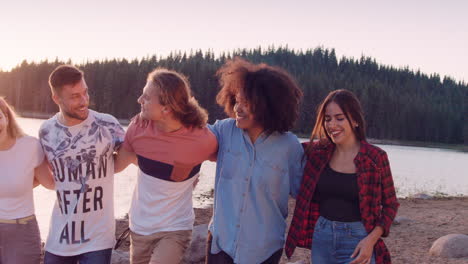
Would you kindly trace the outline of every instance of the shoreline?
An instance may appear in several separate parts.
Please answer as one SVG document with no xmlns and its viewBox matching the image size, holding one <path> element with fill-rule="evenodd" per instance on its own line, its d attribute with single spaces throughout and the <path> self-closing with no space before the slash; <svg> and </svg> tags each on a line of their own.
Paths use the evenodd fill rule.
<svg viewBox="0 0 468 264">
<path fill-rule="evenodd" d="M 389 250 L 391 255 L 393 264 L 423 264 L 427 263 L 436 264 L 459 264 L 468 263 L 468 258 L 452 258 L 434 257 L 429 254 L 429 250 L 433 242 L 439 238 L 446 235 L 455 233 L 468 235 L 468 226 L 465 221 L 468 217 L 468 196 L 460 196 L 438 197 L 435 196 L 427 199 L 423 198 L 399 198 L 400 207 L 396 218 L 400 219 L 398 223 L 394 221 L 389 236 L 383 239 Z M 310 264 L 310 249 L 298 248 L 297 247 L 291 259 L 287 259 L 284 253 L 279 264 Z M 194 227 L 210 223 L 213 210 L 212 203 L 206 208 L 194 208 L 195 218 Z M 114 253 L 125 258 L 112 261 L 112 263 L 128 263 L 128 258 L 130 242 L 128 237 Z M 117 239 L 128 226 L 128 215 L 115 220 L 116 224 L 116 237 Z M 295 206 L 295 199 L 289 197 L 288 208 L 288 213 L 286 235 L 290 225 Z M 181 262 L 185 264 L 204 264 L 204 260 L 196 262 Z M 201 247 L 198 251 L 202 251 Z"/>
<path fill-rule="evenodd" d="M 413 147 L 419 147 L 430 148 L 445 149 L 462 152 L 468 152 L 468 145 L 460 144 L 450 144 L 435 142 L 410 141 L 400 140 L 382 139 L 368 138 L 368 142 L 372 144 L 393 145 Z M 54 113 L 48 114 L 50 113 L 44 113 L 22 112 L 17 112 L 18 116 L 24 118 L 47 119 L 54 115 Z M 121 119 L 117 119 L 122 125 L 126 126 L 130 123 L 130 119 Z M 300 133 L 295 134 L 301 138 L 308 139 L 309 135 L 302 134 Z"/>
<path fill-rule="evenodd" d="M 56 113 L 42 113 L 24 112 L 20 112 L 18 111 L 16 112 L 17 116 L 18 116 L 22 118 L 30 118 L 46 120 L 52 117 Z M 131 119 L 121 119 L 117 118 L 117 119 L 121 125 L 127 126 L 130 123 Z"/>
<path fill-rule="evenodd" d="M 423 263 L 446 264 L 458 264 L 467 263 L 468 258 L 451 259 L 431 256 L 429 254 L 429 250 L 433 242 L 442 236 L 453 233 L 468 234 L 468 225 L 464 222 L 468 217 L 468 196 L 433 197 L 428 199 L 420 198 L 399 198 L 400 207 L 397 216 L 403 219 L 400 223 L 393 223 L 391 230 L 390 235 L 384 240 L 391 253 L 393 264 L 418 264 Z M 291 259 L 287 259 L 284 253 L 279 264 L 294 263 L 310 264 L 310 251 L 307 249 L 297 248 Z M 209 208 L 194 208 L 195 216 L 195 226 L 204 224 L 208 224 L 211 218 L 213 209 L 211 205 Z M 116 219 L 116 237 L 118 237 L 128 225 L 128 219 Z M 295 200 L 290 197 L 288 206 L 289 212 L 287 220 L 288 227 L 285 235 L 287 234 L 295 206 Z M 128 238 L 117 251 L 128 252 L 130 243 Z M 205 262 L 194 262 L 200 264 Z"/>
<path fill-rule="evenodd" d="M 468 152 L 468 145 L 458 144 L 450 144 L 434 142 L 411 141 L 398 140 L 394 140 L 380 139 L 369 138 L 368 140 L 370 144 L 392 145 L 402 146 L 415 147 L 433 148 L 440 149 L 447 149 L 462 152 Z"/>
</svg>

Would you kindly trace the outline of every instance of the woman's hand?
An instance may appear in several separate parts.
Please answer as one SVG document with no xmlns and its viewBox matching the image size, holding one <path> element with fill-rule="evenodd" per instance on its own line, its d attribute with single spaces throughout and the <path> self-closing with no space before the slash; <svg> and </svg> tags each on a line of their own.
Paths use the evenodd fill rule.
<svg viewBox="0 0 468 264">
<path fill-rule="evenodd" d="M 36 187 L 39 183 L 49 190 L 54 190 L 55 186 L 55 182 L 53 176 L 53 175 L 50 164 L 48 163 L 47 158 L 44 158 L 43 162 L 37 167 L 34 170 L 34 176 L 33 187 Z"/>
<path fill-rule="evenodd" d="M 356 258 L 349 264 L 367 264 L 371 263 L 373 252 L 374 246 L 375 244 L 382 235 L 384 231 L 382 227 L 380 226 L 376 226 L 368 236 L 367 236 L 359 242 L 350 258 Z"/>
<path fill-rule="evenodd" d="M 373 252 L 375 242 L 368 236 L 367 236 L 359 242 L 350 258 L 356 258 L 349 264 L 367 264 L 371 263 L 371 260 Z"/>
</svg>

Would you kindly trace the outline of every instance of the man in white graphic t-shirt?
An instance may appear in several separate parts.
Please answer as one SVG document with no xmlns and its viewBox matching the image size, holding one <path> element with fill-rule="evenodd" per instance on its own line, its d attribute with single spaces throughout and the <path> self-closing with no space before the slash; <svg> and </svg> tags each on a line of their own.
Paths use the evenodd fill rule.
<svg viewBox="0 0 468 264">
<path fill-rule="evenodd" d="M 53 169 L 57 199 L 53 210 L 49 232 L 45 247 L 44 264 L 86 263 L 110 263 L 112 249 L 115 239 L 115 226 L 113 200 L 113 184 L 114 168 L 113 153 L 123 140 L 124 131 L 116 119 L 110 115 L 96 112 L 88 109 L 89 101 L 88 89 L 82 71 L 71 65 L 63 65 L 56 68 L 50 75 L 49 80 L 53 100 L 59 106 L 60 110 L 56 115 L 43 123 L 39 132 L 39 137 L 47 158 Z"/>
</svg>

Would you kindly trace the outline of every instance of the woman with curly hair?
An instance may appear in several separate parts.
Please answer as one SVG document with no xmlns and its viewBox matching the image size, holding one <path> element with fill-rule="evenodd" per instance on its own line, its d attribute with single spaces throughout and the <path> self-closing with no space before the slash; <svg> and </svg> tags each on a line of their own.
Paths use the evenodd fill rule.
<svg viewBox="0 0 468 264">
<path fill-rule="evenodd" d="M 352 264 L 391 263 L 390 255 L 381 238 L 387 236 L 399 205 L 397 201 L 388 159 L 385 151 L 367 142 L 365 135 L 365 123 L 360 103 L 354 94 L 346 90 L 337 90 L 330 93 L 319 106 L 316 122 L 309 143 L 304 143 L 306 161 L 303 178 L 286 244 L 285 252 L 289 258 L 297 246 L 311 249 L 311 259 L 312 263 L 329 264 L 348 263 Z"/>
<path fill-rule="evenodd" d="M 236 59 L 227 62 L 218 72 L 222 88 L 217 96 L 217 101 L 224 109 L 229 118 L 217 121 L 210 128 L 216 136 L 219 145 L 215 180 L 214 211 L 209 233 L 206 263 L 279 263 L 282 254 L 288 209 L 288 197 L 296 195 L 299 187 L 303 169 L 301 160 L 303 155 L 303 150 L 296 136 L 288 131 L 293 127 L 299 112 L 299 104 L 302 94 L 292 77 L 282 69 L 263 64 L 255 65 L 241 59 Z"/>
</svg>

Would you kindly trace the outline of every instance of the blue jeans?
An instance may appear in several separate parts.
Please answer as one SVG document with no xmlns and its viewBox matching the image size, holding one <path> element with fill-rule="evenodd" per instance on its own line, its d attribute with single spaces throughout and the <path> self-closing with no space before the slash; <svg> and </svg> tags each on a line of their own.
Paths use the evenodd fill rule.
<svg viewBox="0 0 468 264">
<path fill-rule="evenodd" d="M 71 256 L 58 256 L 46 251 L 44 258 L 44 264 L 78 264 L 76 263 L 83 264 L 110 264 L 111 262 L 112 248 L 96 251 L 87 252 L 79 255 Z"/>
<path fill-rule="evenodd" d="M 353 259 L 351 256 L 357 245 L 360 241 L 368 235 L 363 224 L 360 222 L 346 222 L 330 221 L 323 217 L 320 216 L 315 226 L 312 243 L 311 256 L 311 262 L 314 264 L 349 264 Z M 373 253 L 371 264 L 375 264 L 375 257 Z"/>
</svg>

